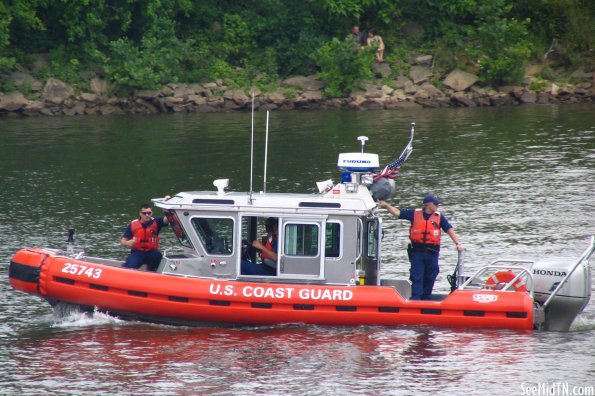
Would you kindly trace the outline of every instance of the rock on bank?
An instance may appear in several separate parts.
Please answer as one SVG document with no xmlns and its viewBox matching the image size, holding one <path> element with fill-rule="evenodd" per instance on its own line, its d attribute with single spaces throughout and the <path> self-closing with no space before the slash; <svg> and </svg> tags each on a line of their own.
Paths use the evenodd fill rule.
<svg viewBox="0 0 595 396">
<path fill-rule="evenodd" d="M 528 78 L 525 84 L 517 86 L 487 87 L 478 86 L 478 76 L 461 70 L 455 70 L 449 73 L 441 80 L 436 79 L 429 65 L 419 64 L 411 68 L 409 74 L 390 78 L 390 65 L 384 65 L 378 73 L 379 80 L 362 83 L 360 89 L 343 98 L 329 98 L 324 95 L 325 84 L 314 76 L 295 76 L 282 81 L 273 92 L 261 92 L 258 88 L 248 89 L 231 88 L 223 79 L 201 84 L 197 83 L 167 84 L 157 90 L 141 90 L 128 97 L 119 97 L 109 94 L 115 90 L 107 81 L 96 78 L 90 80 L 87 89 L 77 89 L 62 81 L 51 78 L 42 83 L 27 73 L 13 73 L 13 80 L 19 91 L 0 94 L 0 115 L 45 116 L 105 115 L 110 114 L 243 111 L 251 108 L 251 93 L 255 96 L 254 105 L 256 110 L 335 109 L 370 110 L 451 107 L 502 106 L 506 105 L 593 102 L 595 98 L 593 73 L 582 73 L 580 81 L 575 84 L 557 84 Z"/>
</svg>

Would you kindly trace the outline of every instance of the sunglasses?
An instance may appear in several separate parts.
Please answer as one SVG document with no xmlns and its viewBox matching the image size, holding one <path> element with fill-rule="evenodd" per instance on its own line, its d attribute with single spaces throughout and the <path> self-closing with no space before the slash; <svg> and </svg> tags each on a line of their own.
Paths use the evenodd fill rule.
<svg viewBox="0 0 595 396">
<path fill-rule="evenodd" d="M 151 215 L 152 213 L 152 211 L 148 211 L 144 212 L 146 211 L 141 211 L 141 214 L 146 215 Z"/>
</svg>

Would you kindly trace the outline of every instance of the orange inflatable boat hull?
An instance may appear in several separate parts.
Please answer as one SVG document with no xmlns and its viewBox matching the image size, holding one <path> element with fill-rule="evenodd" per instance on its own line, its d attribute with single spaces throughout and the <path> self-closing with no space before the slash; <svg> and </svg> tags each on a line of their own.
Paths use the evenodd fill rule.
<svg viewBox="0 0 595 396">
<path fill-rule="evenodd" d="M 41 249 L 23 249 L 14 256 L 10 264 L 9 275 L 11 284 L 15 289 L 44 298 L 51 303 L 65 302 L 127 318 L 174 324 L 190 324 L 213 323 L 235 325 L 269 325 L 289 323 L 301 323 L 323 325 L 379 325 L 383 326 L 416 325 L 469 328 L 533 329 L 533 299 L 525 292 L 495 292 L 484 290 L 457 290 L 441 301 L 412 301 L 404 299 L 393 286 L 332 286 L 301 284 L 248 282 L 175 276 L 127 269 L 92 263 L 59 255 L 53 251 Z"/>
</svg>

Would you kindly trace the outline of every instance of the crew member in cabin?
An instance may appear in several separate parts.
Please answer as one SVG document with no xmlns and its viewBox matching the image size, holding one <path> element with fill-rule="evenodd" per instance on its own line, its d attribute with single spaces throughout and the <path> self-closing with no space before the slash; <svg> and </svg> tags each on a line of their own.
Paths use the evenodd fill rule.
<svg viewBox="0 0 595 396">
<path fill-rule="evenodd" d="M 242 260 L 241 267 L 241 273 L 245 275 L 267 275 L 272 276 L 276 275 L 278 243 L 278 218 L 268 217 L 265 223 L 265 229 L 267 233 L 262 239 L 262 241 L 256 240 L 252 241 L 251 246 L 261 251 L 260 255 L 263 264 L 257 264 L 247 260 Z"/>
<path fill-rule="evenodd" d="M 168 222 L 167 217 L 152 217 L 153 211 L 150 205 L 145 203 L 141 205 L 139 213 L 139 218 L 131 222 L 125 230 L 121 239 L 121 245 L 132 248 L 123 267 L 136 269 L 140 268 L 143 264 L 147 265 L 148 270 L 152 271 L 156 271 L 162 258 L 162 254 L 159 250 L 159 233 L 162 227 L 167 226 Z"/>
<path fill-rule="evenodd" d="M 279 219 L 272 217 L 268 217 L 265 223 L 265 228 L 267 233 L 262 239 L 262 241 L 255 240 L 252 242 L 252 246 L 261 251 L 261 259 L 264 264 L 276 270 L 277 262 L 278 221 Z"/>
<path fill-rule="evenodd" d="M 438 263 L 442 230 L 446 232 L 455 244 L 458 251 L 462 252 L 463 248 L 453 228 L 444 215 L 437 211 L 438 206 L 442 203 L 432 194 L 424 196 L 422 209 L 398 209 L 380 199 L 379 204 L 399 219 L 411 221 L 410 236 L 411 242 L 408 247 L 408 253 L 411 264 L 410 271 L 410 279 L 412 283 L 412 300 L 430 300 L 434 283 L 439 272 L 439 267 Z"/>
</svg>

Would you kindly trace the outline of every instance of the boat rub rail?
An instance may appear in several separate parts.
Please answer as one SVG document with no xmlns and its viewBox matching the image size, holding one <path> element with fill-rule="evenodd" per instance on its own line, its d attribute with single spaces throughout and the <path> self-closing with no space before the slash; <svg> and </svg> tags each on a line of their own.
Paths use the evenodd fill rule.
<svg viewBox="0 0 595 396">
<path fill-rule="evenodd" d="M 79 287 L 87 287 L 95 290 L 162 301 L 164 300 L 186 304 L 244 308 L 249 307 L 259 309 L 275 309 L 284 310 L 291 309 L 295 310 L 324 311 L 328 312 L 337 311 L 342 312 L 392 313 L 404 315 L 432 315 L 480 317 L 519 319 L 524 319 L 528 318 L 528 312 L 519 311 L 493 311 L 446 309 L 417 307 L 412 308 L 393 306 L 364 306 L 319 304 L 292 304 L 280 302 L 242 301 L 208 299 L 194 298 L 181 296 L 165 295 L 135 290 L 127 290 L 59 277 L 53 277 L 56 282 Z M 275 294 L 271 297 L 270 292 L 264 292 L 259 295 L 245 295 L 245 297 L 266 298 L 285 298 L 283 294 Z M 351 290 L 322 290 L 340 295 L 336 292 L 349 292 L 344 294 L 352 298 L 353 294 Z M 286 288 L 291 290 L 287 297 L 291 297 L 295 288 Z M 284 288 L 267 288 L 275 290 L 281 290 Z M 233 285 L 226 285 L 228 291 Z M 260 286 L 243 286 L 253 288 Z M 315 289 L 300 289 L 304 290 L 317 290 Z"/>
</svg>

